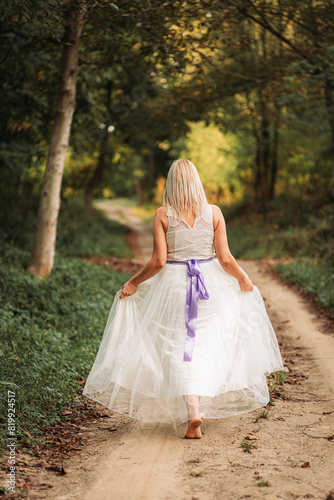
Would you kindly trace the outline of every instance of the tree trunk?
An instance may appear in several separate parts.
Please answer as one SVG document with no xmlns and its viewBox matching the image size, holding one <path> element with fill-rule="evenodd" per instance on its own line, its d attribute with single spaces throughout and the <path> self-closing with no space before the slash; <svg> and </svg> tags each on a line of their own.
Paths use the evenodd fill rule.
<svg viewBox="0 0 334 500">
<path fill-rule="evenodd" d="M 261 173 L 260 156 L 259 145 L 257 141 L 256 144 L 255 165 L 254 190 L 255 196 L 255 203 L 256 209 L 259 213 L 260 209 L 260 201 L 261 197 L 260 193 Z"/>
<path fill-rule="evenodd" d="M 261 194 L 261 205 L 263 214 L 266 214 L 269 209 L 270 202 L 269 197 L 269 173 L 270 167 L 269 163 L 270 153 L 270 144 L 271 140 L 270 136 L 268 104 L 269 98 L 266 86 L 264 82 L 259 89 L 260 112 L 262 117 L 261 126 L 261 131 L 259 135 L 260 141 L 259 147 L 260 151 Z M 265 55 L 265 43 L 263 50 Z"/>
<path fill-rule="evenodd" d="M 89 217 L 92 212 L 92 207 L 94 192 L 101 179 L 103 171 L 105 167 L 105 158 L 107 151 L 108 139 L 109 137 L 108 126 L 112 122 L 106 121 L 100 145 L 100 152 L 98 162 L 93 174 L 86 188 L 85 193 L 85 201 L 86 213 Z M 111 101 L 112 83 L 113 82 L 109 81 L 106 86 L 107 98 L 107 106 L 110 110 Z"/>
<path fill-rule="evenodd" d="M 54 126 L 50 143 L 46 168 L 43 181 L 32 254 L 29 268 L 35 278 L 48 276 L 52 268 L 55 250 L 57 223 L 60 205 L 60 194 L 65 158 L 68 146 L 73 115 L 75 106 L 76 85 L 79 68 L 78 61 L 80 39 L 85 22 L 86 2 L 82 1 L 72 7 L 67 17 L 64 41 L 68 44 L 64 45 L 62 60 L 60 89 Z"/>
<path fill-rule="evenodd" d="M 149 201 L 152 201 L 153 197 L 154 172 L 154 166 L 155 168 L 154 159 L 154 155 L 152 149 L 150 148 L 148 152 L 148 156 L 149 172 L 149 186 L 148 193 Z"/>
<path fill-rule="evenodd" d="M 269 183 L 270 161 L 270 144 L 268 141 L 269 133 L 268 135 L 269 125 L 266 119 L 263 123 L 263 127 L 265 127 L 262 132 L 263 142 L 261 154 L 262 166 L 262 202 L 263 212 L 265 213 L 269 210 L 270 206 L 270 187 Z"/>
<path fill-rule="evenodd" d="M 334 87 L 333 83 L 329 79 L 325 79 L 324 83 L 325 95 L 325 99 L 326 107 L 328 115 L 328 119 L 330 127 L 332 144 L 334 144 L 334 96 L 333 98 L 334 91 Z"/>
<path fill-rule="evenodd" d="M 269 195 L 271 200 L 274 198 L 275 194 L 276 181 L 277 177 L 278 161 L 278 155 L 279 135 L 280 113 L 280 108 L 276 107 L 276 114 L 273 125 L 274 129 L 273 138 L 272 150 L 271 155 L 271 169 L 270 190 Z"/>
<path fill-rule="evenodd" d="M 85 196 L 85 200 L 86 212 L 88 216 L 92 214 L 92 205 L 94 194 L 95 189 L 100 181 L 102 176 L 103 171 L 105 167 L 105 158 L 107 146 L 108 138 L 108 131 L 106 126 L 106 130 L 103 136 L 100 146 L 100 152 L 98 162 L 93 174 L 86 188 Z"/>
<path fill-rule="evenodd" d="M 135 181 L 135 186 L 138 203 L 138 205 L 142 205 L 143 203 L 143 194 L 141 185 L 140 180 L 141 179 L 136 178 Z"/>
</svg>

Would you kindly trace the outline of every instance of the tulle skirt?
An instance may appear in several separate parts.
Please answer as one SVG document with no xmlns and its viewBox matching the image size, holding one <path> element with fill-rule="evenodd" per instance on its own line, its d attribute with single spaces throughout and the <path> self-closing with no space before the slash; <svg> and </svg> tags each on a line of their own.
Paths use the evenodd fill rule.
<svg viewBox="0 0 334 500">
<path fill-rule="evenodd" d="M 241 291 L 237 280 L 222 269 L 217 259 L 200 264 L 209 300 L 199 300 L 194 350 L 191 361 L 183 361 L 187 331 L 185 323 L 186 306 L 187 266 L 166 264 L 159 273 L 139 285 L 134 295 L 119 299 L 121 289 L 116 293 L 96 358 L 83 390 L 83 394 L 113 410 L 146 422 L 168 422 L 175 428 L 197 413 L 203 418 L 220 418 L 245 413 L 266 405 L 269 401 L 269 396 L 266 375 L 284 368 L 276 336 L 269 318 L 259 289 L 255 286 L 252 292 Z"/>
</svg>

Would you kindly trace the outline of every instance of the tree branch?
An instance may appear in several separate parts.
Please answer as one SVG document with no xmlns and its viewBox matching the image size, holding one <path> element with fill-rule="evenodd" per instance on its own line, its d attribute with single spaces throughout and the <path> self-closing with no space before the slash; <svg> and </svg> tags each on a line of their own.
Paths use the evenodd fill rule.
<svg viewBox="0 0 334 500">
<path fill-rule="evenodd" d="M 246 9 L 237 6 L 238 10 L 242 14 L 246 17 L 253 20 L 256 23 L 260 25 L 270 32 L 286 44 L 302 57 L 312 64 L 314 63 L 305 52 L 300 49 L 288 39 L 274 28 L 271 25 L 265 17 L 261 16 L 264 20 L 264 22 L 249 13 Z M 253 6 L 252 2 L 249 3 Z"/>
<path fill-rule="evenodd" d="M 267 79 L 266 79 L 245 75 L 235 72 L 227 70 L 226 69 L 222 70 L 207 56 L 198 50 L 193 48 L 192 50 L 198 54 L 213 67 L 214 67 L 217 72 L 221 74 L 225 74 L 227 73 L 240 78 L 248 80 L 255 81 L 258 83 L 262 83 L 267 81 Z"/>
<path fill-rule="evenodd" d="M 2 34 L 6 34 L 10 33 L 19 36 L 28 40 L 31 39 L 35 41 L 40 41 L 42 40 L 61 45 L 72 46 L 73 44 L 74 43 L 67 42 L 57 38 L 45 36 L 41 36 L 30 33 L 23 31 L 13 31 L 10 30 L 6 31 L 1 31 Z"/>
</svg>

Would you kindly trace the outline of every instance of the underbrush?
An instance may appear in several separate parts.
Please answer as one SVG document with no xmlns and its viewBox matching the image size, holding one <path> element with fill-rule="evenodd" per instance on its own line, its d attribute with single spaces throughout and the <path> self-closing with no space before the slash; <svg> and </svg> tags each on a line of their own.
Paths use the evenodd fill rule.
<svg viewBox="0 0 334 500">
<path fill-rule="evenodd" d="M 285 200 L 276 200 L 272 211 L 264 217 L 256 213 L 249 207 L 245 206 L 242 212 L 238 211 L 236 215 L 226 216 L 228 237 L 231 250 L 236 257 L 249 258 L 258 258 L 269 257 L 278 258 L 288 256 L 294 258 L 304 257 L 321 260 L 328 265 L 334 265 L 333 249 L 334 243 L 334 204 L 329 204 L 313 209 L 308 205 L 299 201 L 299 207 L 294 205 L 286 205 Z"/>
<path fill-rule="evenodd" d="M 248 208 L 226 211 L 227 231 L 230 249 L 233 255 L 238 258 L 251 259 L 256 259 L 269 257 L 283 261 L 275 267 L 283 279 L 295 284 L 301 289 L 312 295 L 319 307 L 334 312 L 334 291 L 333 287 L 334 261 L 334 204 L 329 204 L 318 207 L 313 207 L 306 201 L 277 199 L 273 206 L 273 210 L 264 218 Z M 288 256 L 290 262 L 285 264 Z"/>
<path fill-rule="evenodd" d="M 333 284 L 334 280 L 334 266 L 329 266 L 322 263 L 314 262 L 300 261 L 289 264 L 277 264 L 277 270 L 283 279 L 295 284 L 301 289 L 314 296 L 315 299 L 318 306 L 327 310 L 334 311 L 334 288 Z"/>
<path fill-rule="evenodd" d="M 62 201 L 57 228 L 56 254 L 64 256 L 86 257 L 95 256 L 103 257 L 107 256 L 122 257 L 132 257 L 128 244 L 123 243 L 128 230 L 118 222 L 105 218 L 98 210 L 93 210 L 91 217 L 86 216 L 82 199 L 77 199 Z M 31 251 L 33 243 L 33 237 L 38 207 L 32 206 L 25 213 L 16 211 L 13 217 L 3 214 L 0 220 L 0 240 L 14 245 L 15 247 Z"/>
<path fill-rule="evenodd" d="M 0 448 L 3 453 L 7 438 L 8 390 L 15 392 L 16 436 L 19 442 L 36 443 L 44 428 L 64 420 L 63 412 L 70 406 L 73 412 L 87 400 L 82 395 L 82 384 L 90 370 L 98 349 L 114 296 L 129 276 L 110 269 L 104 269 L 70 256 L 131 256 L 124 229 L 121 225 L 105 219 L 96 212 L 91 218 L 87 218 L 78 204 L 64 204 L 60 218 L 57 238 L 57 252 L 52 272 L 46 280 L 35 281 L 28 270 L 32 239 L 32 221 L 9 228 L 3 228 L 1 233 L 0 264 L 0 326 L 1 336 L 0 359 L 1 372 L 0 427 Z"/>
<path fill-rule="evenodd" d="M 124 240 L 128 230 L 118 222 L 105 218 L 99 211 L 93 211 L 90 217 L 87 217 L 80 204 L 71 204 L 64 204 L 60 213 L 59 224 L 57 232 L 57 252 L 61 255 L 66 256 L 87 257 L 94 256 L 103 257 L 107 256 L 120 257 L 129 257 L 133 256 L 128 246 Z"/>
<path fill-rule="evenodd" d="M 61 413 L 65 407 L 79 405 L 82 400 L 75 395 L 79 379 L 86 376 L 95 358 L 114 294 L 129 277 L 109 269 L 105 270 L 93 265 L 76 259 L 57 257 L 51 276 L 47 280 L 36 282 L 25 269 L 29 258 L 29 253 L 6 244 L 2 248 L 0 262 L 0 277 L 1 289 L 0 306 L 2 310 L 0 321 L 2 340 L 0 355 L 1 373 L 1 380 L 6 381 L 2 388 L 0 407 L 2 429 L 2 437 L 6 436 L 7 390 L 15 391 L 16 398 L 16 435 L 19 440 L 30 435 L 38 435 L 43 427 L 51 425 L 61 420 Z"/>
</svg>

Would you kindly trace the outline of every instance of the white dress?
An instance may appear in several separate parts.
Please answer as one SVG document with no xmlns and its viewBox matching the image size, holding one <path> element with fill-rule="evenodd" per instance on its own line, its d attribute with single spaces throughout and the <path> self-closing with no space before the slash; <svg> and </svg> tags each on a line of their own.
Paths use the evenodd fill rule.
<svg viewBox="0 0 334 500">
<path fill-rule="evenodd" d="M 266 375 L 284 368 L 276 337 L 259 290 L 255 285 L 253 291 L 241 292 L 237 279 L 225 272 L 216 258 L 207 262 L 198 262 L 209 298 L 199 300 L 192 356 L 190 361 L 184 360 L 188 332 L 186 324 L 187 288 L 189 281 L 187 261 L 209 259 L 215 256 L 212 206 L 208 204 L 191 228 L 186 222 L 176 219 L 171 211 L 167 212 L 169 224 L 166 236 L 168 261 L 183 261 L 184 265 L 166 263 L 162 270 L 153 277 L 141 283 L 133 295 L 119 299 L 121 289 L 116 293 L 96 358 L 83 390 L 83 394 L 113 410 L 147 422 L 168 422 L 175 428 L 189 419 L 187 404 L 189 394 L 199 396 L 199 413 L 202 418 L 221 418 L 248 412 L 266 405 L 269 401 L 269 396 Z"/>
</svg>

